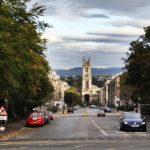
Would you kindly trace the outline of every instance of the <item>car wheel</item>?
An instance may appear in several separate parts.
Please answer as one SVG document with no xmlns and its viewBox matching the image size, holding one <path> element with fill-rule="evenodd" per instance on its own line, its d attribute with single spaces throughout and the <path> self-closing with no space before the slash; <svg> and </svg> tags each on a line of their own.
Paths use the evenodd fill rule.
<svg viewBox="0 0 150 150">
<path fill-rule="evenodd" d="M 145 128 L 144 127 L 143 132 L 146 132 L 148 130 Z"/>
<path fill-rule="evenodd" d="M 44 127 L 45 124 L 43 124 L 45 123 L 41 124 L 41 127 Z"/>
</svg>

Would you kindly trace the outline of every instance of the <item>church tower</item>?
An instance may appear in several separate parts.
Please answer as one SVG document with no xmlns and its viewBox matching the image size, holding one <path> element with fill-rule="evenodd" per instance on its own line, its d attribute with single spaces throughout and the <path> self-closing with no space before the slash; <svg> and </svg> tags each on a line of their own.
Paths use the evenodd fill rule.
<svg viewBox="0 0 150 150">
<path fill-rule="evenodd" d="M 86 103 L 88 105 L 90 101 L 91 90 L 92 86 L 92 82 L 91 67 L 91 62 L 90 58 L 87 59 L 83 58 L 82 73 L 82 102 Z"/>
</svg>

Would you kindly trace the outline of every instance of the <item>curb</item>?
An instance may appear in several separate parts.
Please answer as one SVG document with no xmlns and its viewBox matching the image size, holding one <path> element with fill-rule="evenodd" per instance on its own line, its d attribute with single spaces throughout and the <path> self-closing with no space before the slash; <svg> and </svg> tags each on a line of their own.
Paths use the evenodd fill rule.
<svg viewBox="0 0 150 150">
<path fill-rule="evenodd" d="M 14 130 L 13 132 L 13 130 L 3 134 L 0 136 L 0 141 L 5 141 L 12 137 L 16 136 L 17 135 L 24 129 L 25 129 L 23 126 L 22 128 Z"/>
</svg>

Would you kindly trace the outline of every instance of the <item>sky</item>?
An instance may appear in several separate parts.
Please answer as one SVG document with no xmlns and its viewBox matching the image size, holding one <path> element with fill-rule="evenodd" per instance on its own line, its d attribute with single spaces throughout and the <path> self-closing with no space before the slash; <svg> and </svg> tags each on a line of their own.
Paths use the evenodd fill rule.
<svg viewBox="0 0 150 150">
<path fill-rule="evenodd" d="M 32 0 L 31 5 L 36 2 L 47 7 L 44 15 L 41 19 L 53 26 L 53 28 L 46 29 L 43 35 L 48 41 L 47 45 L 46 58 L 53 69 L 67 69 L 75 67 L 81 67 L 82 63 L 83 57 L 87 58 L 90 57 L 91 59 L 92 67 L 100 68 L 117 67 L 123 67 L 125 62 L 121 59 L 126 57 L 126 52 L 129 52 L 130 42 L 138 39 L 139 36 L 144 34 L 143 27 L 150 26 L 150 1 L 148 0 Z"/>
</svg>

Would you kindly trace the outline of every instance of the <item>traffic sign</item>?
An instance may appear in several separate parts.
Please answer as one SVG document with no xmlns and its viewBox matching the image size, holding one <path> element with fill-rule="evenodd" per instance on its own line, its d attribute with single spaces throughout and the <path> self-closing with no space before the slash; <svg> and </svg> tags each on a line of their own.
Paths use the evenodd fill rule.
<svg viewBox="0 0 150 150">
<path fill-rule="evenodd" d="M 8 115 L 4 107 L 2 105 L 0 108 L 0 120 L 7 120 L 8 119 Z"/>
</svg>

